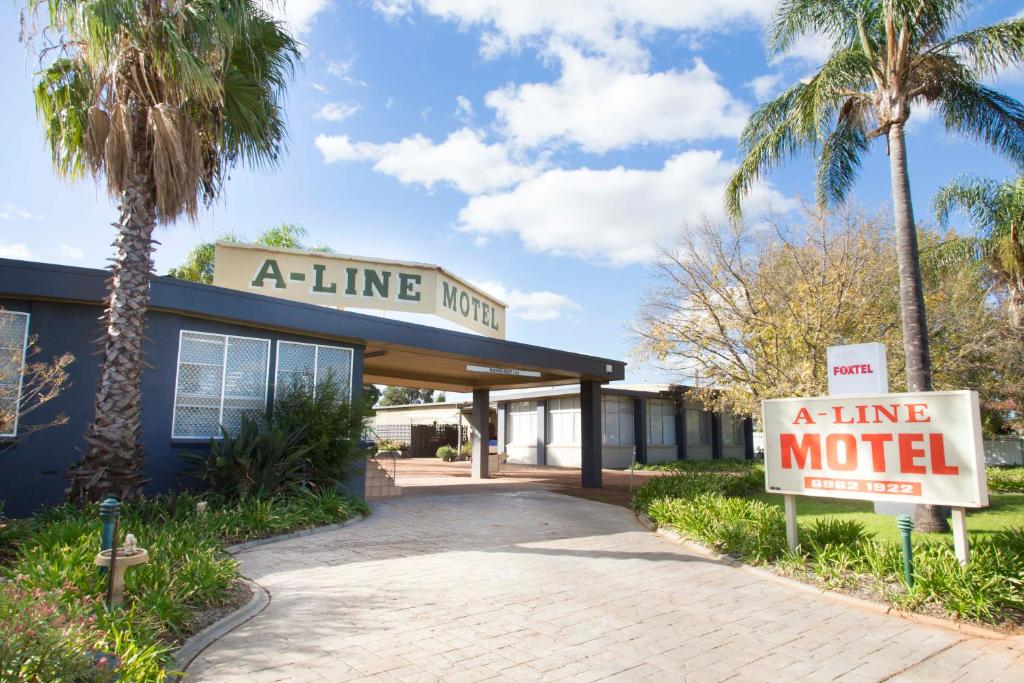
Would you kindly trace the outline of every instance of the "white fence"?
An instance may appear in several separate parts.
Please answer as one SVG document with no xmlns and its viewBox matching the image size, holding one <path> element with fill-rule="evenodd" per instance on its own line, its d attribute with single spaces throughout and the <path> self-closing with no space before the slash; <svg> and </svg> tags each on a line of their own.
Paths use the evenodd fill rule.
<svg viewBox="0 0 1024 683">
<path fill-rule="evenodd" d="M 1024 465 L 1024 438 L 1006 436 L 984 441 L 984 448 L 987 465 Z"/>
</svg>

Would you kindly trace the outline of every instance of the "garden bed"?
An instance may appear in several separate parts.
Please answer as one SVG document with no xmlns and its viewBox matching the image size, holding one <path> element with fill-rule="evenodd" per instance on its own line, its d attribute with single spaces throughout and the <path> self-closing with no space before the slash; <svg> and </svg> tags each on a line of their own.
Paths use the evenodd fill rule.
<svg viewBox="0 0 1024 683">
<path fill-rule="evenodd" d="M 227 503 L 210 498 L 205 513 L 195 509 L 199 499 L 187 493 L 174 499 L 163 497 L 122 505 L 121 533 L 132 532 L 151 555 L 150 563 L 127 570 L 125 604 L 109 611 L 100 599 L 106 585 L 91 560 L 99 547 L 100 524 L 96 512 L 66 506 L 49 510 L 29 520 L 8 522 L 0 537 L 0 629 L 6 636 L 0 643 L 0 680 L 55 681 L 111 681 L 110 662 L 116 661 L 119 681 L 165 681 L 173 651 L 189 636 L 247 601 L 251 592 L 239 580 L 237 561 L 222 552 L 227 545 L 345 521 L 369 511 L 363 501 L 333 492 Z"/>
<path fill-rule="evenodd" d="M 911 589 L 904 581 L 894 517 L 873 514 L 869 503 L 799 497 L 801 546 L 798 553 L 788 552 L 781 496 L 764 493 L 762 466 L 737 460 L 694 463 L 672 463 L 673 474 L 647 482 L 634 495 L 634 508 L 649 517 L 656 526 L 666 527 L 717 552 L 826 589 L 880 602 L 901 610 L 984 624 L 1008 632 L 1022 632 L 1024 617 L 1024 495 L 1012 492 L 1024 482 L 1017 473 L 997 470 L 993 489 L 1008 493 L 993 493 L 991 509 L 968 514 L 973 561 L 964 569 L 955 558 L 950 534 L 914 534 L 915 582 Z"/>
</svg>

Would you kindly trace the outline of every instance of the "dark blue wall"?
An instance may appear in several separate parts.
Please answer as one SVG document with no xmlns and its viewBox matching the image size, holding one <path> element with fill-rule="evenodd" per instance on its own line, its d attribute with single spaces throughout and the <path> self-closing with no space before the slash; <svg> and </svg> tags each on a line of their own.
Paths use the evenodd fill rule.
<svg viewBox="0 0 1024 683">
<path fill-rule="evenodd" d="M 67 351 L 76 358 L 69 370 L 71 385 L 58 397 L 22 420 L 18 433 L 24 433 L 26 427 L 47 422 L 61 412 L 69 417 L 68 423 L 32 434 L 0 453 L 0 497 L 6 513 L 12 516 L 26 516 L 42 506 L 59 503 L 66 485 L 63 474 L 67 467 L 77 460 L 84 448 L 82 434 L 93 415 L 93 395 L 98 379 L 99 347 L 95 340 L 102 338 L 101 307 L 91 305 L 45 301 L 0 300 L 0 308 L 30 313 L 29 334 L 36 339 L 41 352 L 28 360 L 44 362 Z M 272 395 L 277 340 L 300 341 L 355 348 L 353 374 L 354 395 L 359 395 L 362 379 L 362 347 L 326 340 L 156 311 L 149 314 L 146 333 L 145 360 L 148 365 L 143 374 L 142 437 L 146 455 L 146 474 L 151 480 L 146 493 L 163 492 L 190 484 L 182 476 L 182 465 L 178 454 L 181 450 L 201 448 L 204 441 L 171 441 L 171 434 L 179 334 L 182 329 L 196 331 L 257 337 L 271 340 L 269 399 Z M 345 487 L 361 495 L 364 489 L 363 474 L 359 473 Z"/>
</svg>

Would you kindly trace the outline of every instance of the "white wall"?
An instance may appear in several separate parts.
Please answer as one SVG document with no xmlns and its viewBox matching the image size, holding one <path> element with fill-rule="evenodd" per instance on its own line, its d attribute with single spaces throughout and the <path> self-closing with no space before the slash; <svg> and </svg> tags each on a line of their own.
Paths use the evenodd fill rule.
<svg viewBox="0 0 1024 683">
<path fill-rule="evenodd" d="M 506 458 L 505 462 L 513 464 L 537 464 L 537 446 L 506 445 Z"/>
<path fill-rule="evenodd" d="M 656 464 L 668 462 L 673 462 L 677 460 L 677 446 L 648 445 L 647 456 L 647 460 L 648 464 Z"/>
</svg>

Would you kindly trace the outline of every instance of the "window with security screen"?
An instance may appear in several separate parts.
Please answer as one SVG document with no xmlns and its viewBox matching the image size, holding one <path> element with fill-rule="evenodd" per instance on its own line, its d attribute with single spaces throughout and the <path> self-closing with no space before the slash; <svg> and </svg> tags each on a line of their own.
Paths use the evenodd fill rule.
<svg viewBox="0 0 1024 683">
<path fill-rule="evenodd" d="M 602 444 L 612 446 L 629 446 L 634 445 L 633 399 L 624 397 L 604 396 L 601 403 L 602 415 Z"/>
<path fill-rule="evenodd" d="M 270 340 L 218 334 L 182 331 L 180 339 L 172 438 L 207 438 L 221 436 L 221 425 L 229 433 L 236 433 L 245 417 L 259 417 L 265 413 L 269 365 Z"/>
<path fill-rule="evenodd" d="M 298 384 L 315 392 L 315 387 L 325 382 L 329 381 L 338 385 L 342 394 L 351 398 L 351 386 L 353 359 L 353 350 L 348 348 L 293 342 L 278 341 L 275 386 L 275 398 L 283 391 Z"/>
<path fill-rule="evenodd" d="M 648 425 L 647 444 L 652 445 L 660 445 L 671 446 L 676 444 L 675 421 L 675 414 L 676 410 L 674 402 L 670 400 L 654 399 L 647 399 L 647 417 Z"/>
<path fill-rule="evenodd" d="M 0 311 L 0 437 L 12 437 L 17 435 L 23 374 L 25 360 L 29 319 L 29 314 L 9 311 Z"/>
</svg>

